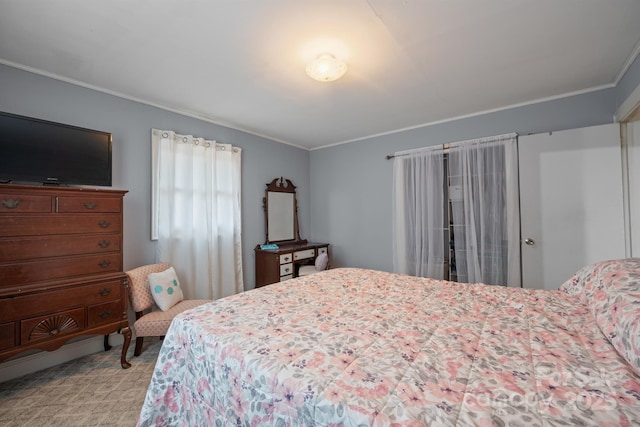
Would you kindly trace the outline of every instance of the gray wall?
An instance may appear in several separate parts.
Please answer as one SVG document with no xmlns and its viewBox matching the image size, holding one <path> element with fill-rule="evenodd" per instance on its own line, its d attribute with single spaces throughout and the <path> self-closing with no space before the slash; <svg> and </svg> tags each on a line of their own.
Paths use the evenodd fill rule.
<svg viewBox="0 0 640 427">
<path fill-rule="evenodd" d="M 311 151 L 311 235 L 314 240 L 331 243 L 332 265 L 358 267 L 392 271 L 392 180 L 393 160 L 385 160 L 385 155 L 392 154 L 396 151 L 513 132 L 521 135 L 596 125 L 612 122 L 614 112 L 639 83 L 640 77 L 633 77 L 628 81 L 624 79 L 625 89 L 618 87 L 454 121 L 317 150 Z"/>
<path fill-rule="evenodd" d="M 616 111 L 629 96 L 640 84 L 640 56 L 638 56 L 627 70 L 615 88 L 616 98 L 616 104 L 615 109 Z"/>
<path fill-rule="evenodd" d="M 265 240 L 265 220 L 262 204 L 266 184 L 276 177 L 283 176 L 292 180 L 299 189 L 299 215 L 301 234 L 310 233 L 310 219 L 309 151 L 305 150 L 128 100 L 0 64 L 0 111 L 9 112 L 77 126 L 111 132 L 113 136 L 113 188 L 129 190 L 125 198 L 124 251 L 124 268 L 126 269 L 155 261 L 155 243 L 150 240 L 150 202 L 151 198 L 150 130 L 154 128 L 174 130 L 179 133 L 195 135 L 242 147 L 242 208 L 243 256 L 245 288 L 254 288 L 255 274 L 253 248 Z"/>
</svg>

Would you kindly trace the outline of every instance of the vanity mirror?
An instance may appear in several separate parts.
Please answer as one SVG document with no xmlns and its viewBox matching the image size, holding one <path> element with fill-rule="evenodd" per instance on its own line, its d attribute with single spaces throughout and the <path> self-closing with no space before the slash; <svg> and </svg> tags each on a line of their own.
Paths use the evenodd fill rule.
<svg viewBox="0 0 640 427">
<path fill-rule="evenodd" d="M 310 243 L 305 239 L 301 239 L 298 221 L 298 209 L 296 191 L 296 187 L 290 180 L 279 177 L 267 184 L 266 193 L 263 201 L 266 223 L 266 237 L 264 245 L 257 245 L 254 250 L 255 254 L 256 282 L 254 286 L 258 287 L 291 279 L 299 276 L 300 270 L 303 266 L 314 266 L 316 258 L 323 254 L 329 255 L 329 243 Z"/>
<path fill-rule="evenodd" d="M 267 184 L 266 193 L 263 199 L 266 221 L 266 244 L 297 243 L 302 243 L 307 241 L 301 239 L 298 224 L 296 187 L 290 180 L 279 177 Z"/>
</svg>

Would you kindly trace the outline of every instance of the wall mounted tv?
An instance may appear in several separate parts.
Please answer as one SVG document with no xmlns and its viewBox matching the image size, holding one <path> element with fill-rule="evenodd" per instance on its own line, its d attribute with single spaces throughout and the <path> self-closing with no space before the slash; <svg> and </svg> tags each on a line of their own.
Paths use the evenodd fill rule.
<svg viewBox="0 0 640 427">
<path fill-rule="evenodd" d="M 110 133 L 87 129 L 8 113 L 0 112 L 0 182 L 9 183 L 35 183 L 69 185 L 81 185 L 112 186 L 112 139 Z"/>
</svg>

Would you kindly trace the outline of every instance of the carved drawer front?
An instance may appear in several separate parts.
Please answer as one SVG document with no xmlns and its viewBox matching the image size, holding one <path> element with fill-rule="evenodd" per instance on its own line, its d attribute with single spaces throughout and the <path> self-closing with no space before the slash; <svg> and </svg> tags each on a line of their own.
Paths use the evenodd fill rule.
<svg viewBox="0 0 640 427">
<path fill-rule="evenodd" d="M 302 259 L 313 258 L 315 255 L 315 249 L 307 249 L 309 250 L 298 251 L 294 253 L 294 260 L 298 260 Z"/>
<path fill-rule="evenodd" d="M 0 324 L 0 350 L 10 348 L 16 345 L 15 334 L 15 323 L 13 322 L 8 323 Z"/>
<path fill-rule="evenodd" d="M 100 197 L 94 198 L 88 197 L 66 197 L 62 196 L 57 198 L 57 212 L 66 213 L 119 213 L 121 210 L 121 198 L 106 198 Z"/>
<path fill-rule="evenodd" d="M 62 335 L 74 333 L 84 328 L 84 307 L 50 314 L 42 316 L 23 320 L 20 322 L 21 338 L 21 344 L 55 338 Z"/>
<path fill-rule="evenodd" d="M 53 258 L 36 261 L 19 262 L 11 264 L 0 265 L 0 277 L 13 285 L 20 285 L 32 282 L 51 280 L 112 272 L 116 272 L 121 271 L 121 254 L 106 254 L 102 255 L 62 258 Z"/>
<path fill-rule="evenodd" d="M 291 263 L 292 261 L 292 255 L 291 253 L 287 253 L 279 256 L 279 258 L 280 264 Z"/>
<path fill-rule="evenodd" d="M 283 276 L 288 275 L 293 273 L 293 264 L 289 263 L 290 264 L 282 264 L 280 267 L 280 276 Z"/>
<path fill-rule="evenodd" d="M 73 235 L 51 236 L 21 237 L 5 239 L 0 239 L 0 262 L 16 261 L 47 257 L 77 255 L 96 253 L 120 252 L 121 248 L 121 234 L 112 234 L 110 235 Z"/>
<path fill-rule="evenodd" d="M 122 319 L 123 313 L 123 309 L 121 305 L 121 300 L 113 301 L 107 303 L 92 305 L 88 307 L 88 326 L 89 328 L 118 321 Z"/>
<path fill-rule="evenodd" d="M 4 216 L 0 215 L 0 230 L 2 230 L 2 235 L 7 237 L 58 234 L 110 233 L 121 232 L 121 216 L 117 214 L 73 215 L 61 215 L 38 216 Z"/>
<path fill-rule="evenodd" d="M 50 196 L 22 195 L 0 193 L 0 213 L 46 213 L 51 212 L 52 204 Z"/>
</svg>

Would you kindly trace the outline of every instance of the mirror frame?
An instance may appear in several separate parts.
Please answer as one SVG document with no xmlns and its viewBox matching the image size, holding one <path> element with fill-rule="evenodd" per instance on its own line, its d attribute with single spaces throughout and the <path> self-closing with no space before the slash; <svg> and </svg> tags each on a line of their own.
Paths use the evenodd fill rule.
<svg viewBox="0 0 640 427">
<path fill-rule="evenodd" d="M 266 244 L 306 243 L 306 240 L 301 239 L 300 234 L 298 220 L 298 209 L 296 187 L 291 180 L 282 177 L 273 179 L 270 183 L 266 184 L 265 196 L 263 199 L 263 206 L 265 213 L 266 229 L 265 227 L 266 238 L 265 240 Z M 270 231 L 272 232 L 269 225 L 275 222 L 269 215 L 269 193 L 285 193 L 292 194 L 293 199 L 292 202 L 293 234 L 293 239 L 277 240 L 270 239 Z"/>
</svg>

